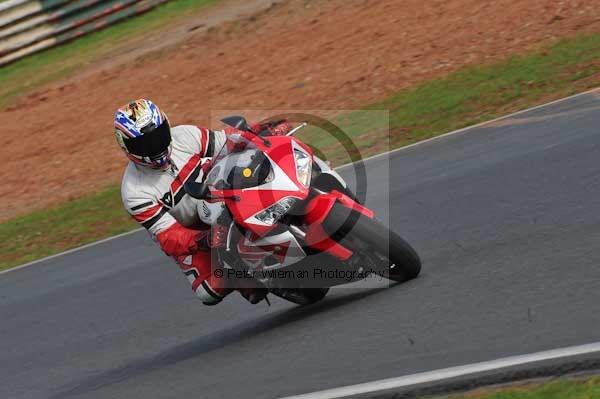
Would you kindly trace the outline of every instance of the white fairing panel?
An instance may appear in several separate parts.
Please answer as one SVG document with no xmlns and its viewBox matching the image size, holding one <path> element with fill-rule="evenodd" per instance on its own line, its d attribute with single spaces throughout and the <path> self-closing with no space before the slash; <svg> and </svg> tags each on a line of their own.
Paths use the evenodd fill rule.
<svg viewBox="0 0 600 399">
<path fill-rule="evenodd" d="M 250 241 L 246 236 L 238 246 L 238 252 L 245 263 L 251 268 L 257 270 L 273 270 L 288 266 L 298 262 L 307 256 L 294 236 L 288 231 L 275 235 L 262 238 L 255 241 Z M 269 266 L 264 265 L 263 261 L 268 256 L 272 256 L 280 262 Z"/>
</svg>

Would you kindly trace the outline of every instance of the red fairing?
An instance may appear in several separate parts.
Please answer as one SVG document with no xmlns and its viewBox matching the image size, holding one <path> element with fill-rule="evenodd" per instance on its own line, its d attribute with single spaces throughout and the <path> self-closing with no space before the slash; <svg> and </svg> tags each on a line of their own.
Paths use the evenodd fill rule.
<svg viewBox="0 0 600 399">
<path fill-rule="evenodd" d="M 203 237 L 203 235 L 208 234 L 208 232 L 189 229 L 176 222 L 172 226 L 161 232 L 156 236 L 162 250 L 169 256 L 182 256 L 191 254 L 198 251 L 198 246 L 197 241 Z"/>
<path fill-rule="evenodd" d="M 348 196 L 336 190 L 332 190 L 331 195 L 333 196 L 345 206 L 361 213 L 367 217 L 372 219 L 374 216 L 374 212 L 360 204 L 355 201 Z"/>
<path fill-rule="evenodd" d="M 305 221 L 307 225 L 306 234 L 306 241 L 308 245 L 318 250 L 325 252 L 342 260 L 346 260 L 352 255 L 352 251 L 346 248 L 329 237 L 322 227 L 322 223 L 328 215 L 336 200 L 334 196 L 330 194 L 324 194 L 314 198 L 308 205 L 305 211 L 306 212 Z"/>
<path fill-rule="evenodd" d="M 374 212 L 371 210 L 361 205 L 346 195 L 336 190 L 333 190 L 329 193 L 321 194 L 313 199 L 308 205 L 306 209 L 306 220 L 308 224 L 322 224 L 336 201 L 338 201 L 346 207 L 357 211 L 370 218 L 374 218 Z"/>
<path fill-rule="evenodd" d="M 374 212 L 356 202 L 346 195 L 334 189 L 331 193 L 323 194 L 316 197 L 309 203 L 306 209 L 306 215 L 305 220 L 307 224 L 306 239 L 308 245 L 322 251 L 327 252 L 336 257 L 343 260 L 347 259 L 352 255 L 351 251 L 330 238 L 323 229 L 322 224 L 331 210 L 336 201 L 347 207 L 359 212 L 370 218 L 374 218 Z"/>
<path fill-rule="evenodd" d="M 283 136 L 269 137 L 270 146 L 266 147 L 258 136 L 248 135 L 247 139 L 251 141 L 268 155 L 270 159 L 284 171 L 293 184 L 292 188 L 288 185 L 284 190 L 276 187 L 266 190 L 246 189 L 242 190 L 236 189 L 220 190 L 210 187 L 212 193 L 218 196 L 236 196 L 240 200 L 224 200 L 235 219 L 243 228 L 262 237 L 266 235 L 277 226 L 248 223 L 247 220 L 255 215 L 258 210 L 262 211 L 284 198 L 289 197 L 297 198 L 301 200 L 309 196 L 309 189 L 301 184 L 297 179 L 295 159 L 293 153 L 292 138 Z M 307 153 L 312 154 L 309 149 Z"/>
</svg>

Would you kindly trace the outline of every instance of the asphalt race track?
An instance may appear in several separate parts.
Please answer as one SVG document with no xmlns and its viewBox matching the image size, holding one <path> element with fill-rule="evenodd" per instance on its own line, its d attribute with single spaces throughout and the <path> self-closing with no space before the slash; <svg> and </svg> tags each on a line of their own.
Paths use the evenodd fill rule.
<svg viewBox="0 0 600 399">
<path fill-rule="evenodd" d="M 416 248 L 423 258 L 423 274 L 415 281 L 385 289 L 365 289 L 355 285 L 333 291 L 324 302 L 302 309 L 274 297 L 272 307 L 247 305 L 236 293 L 217 307 L 204 307 L 193 297 L 187 282 L 174 264 L 160 253 L 145 233 L 139 232 L 0 276 L 0 398 L 266 398 L 284 396 L 554 348 L 600 341 L 600 134 L 600 91 L 596 91 L 470 130 L 367 161 L 369 204 Z"/>
</svg>

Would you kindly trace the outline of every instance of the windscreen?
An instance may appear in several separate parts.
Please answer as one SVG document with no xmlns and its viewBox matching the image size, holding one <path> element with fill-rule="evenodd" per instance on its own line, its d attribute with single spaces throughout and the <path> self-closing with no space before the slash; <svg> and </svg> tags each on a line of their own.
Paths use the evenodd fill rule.
<svg viewBox="0 0 600 399">
<path fill-rule="evenodd" d="M 205 181 L 206 184 L 218 190 L 251 188 L 263 184 L 272 179 L 273 174 L 270 162 L 263 152 L 253 143 L 240 135 L 230 135 L 221 150 L 214 159 L 214 165 L 210 171 Z"/>
</svg>

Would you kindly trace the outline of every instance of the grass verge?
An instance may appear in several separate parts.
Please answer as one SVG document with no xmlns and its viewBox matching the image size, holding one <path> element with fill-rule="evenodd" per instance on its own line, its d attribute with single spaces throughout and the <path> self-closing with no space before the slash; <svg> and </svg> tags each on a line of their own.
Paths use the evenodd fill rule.
<svg viewBox="0 0 600 399">
<path fill-rule="evenodd" d="M 595 377 L 580 379 L 562 379 L 547 383 L 521 385 L 504 388 L 485 388 L 464 394 L 450 395 L 443 398 L 452 399 L 568 399 L 587 399 L 600 398 L 600 377 Z"/>
<path fill-rule="evenodd" d="M 2 242 L 0 246 L 1 269 L 35 260 L 71 248 L 134 229 L 138 227 L 134 221 L 123 210 L 118 187 L 111 187 L 99 193 L 62 204 L 54 208 L 37 212 L 0 224 L 0 238 Z"/>
<path fill-rule="evenodd" d="M 77 40 L 30 56 L 7 66 L 0 68 L 0 108 L 4 108 L 16 97 L 49 82 L 65 77 L 82 66 L 89 64 L 115 51 L 115 44 L 120 45 L 130 41 L 138 39 L 148 32 L 153 32 L 205 7 L 215 4 L 218 0 L 173 0 L 142 15 L 108 27 L 103 30 L 91 33 Z"/>
<path fill-rule="evenodd" d="M 377 126 L 378 121 L 368 117 L 368 113 L 359 112 L 341 117 L 343 126 L 352 126 L 344 132 L 360 148 L 360 154 L 346 154 L 330 136 L 314 131 L 301 137 L 327 155 L 334 164 L 358 159 L 384 151 L 390 148 L 396 148 L 491 119 L 541 103 L 600 86 L 600 34 L 563 40 L 551 46 L 524 56 L 516 56 L 496 64 L 466 68 L 442 78 L 433 80 L 420 85 L 413 89 L 401 91 L 382 101 L 368 106 L 365 110 L 388 110 L 390 118 L 390 131 L 380 127 L 373 130 L 369 126 Z M 374 114 L 375 119 L 380 115 Z"/>
<path fill-rule="evenodd" d="M 370 113 L 360 112 L 343 116 L 345 126 L 353 126 L 345 133 L 358 147 L 362 157 L 390 149 L 399 147 L 493 118 L 510 112 L 581 91 L 600 85 L 600 34 L 563 40 L 550 47 L 524 56 L 514 57 L 498 64 L 468 68 L 398 93 L 365 109 L 370 110 L 389 110 L 391 134 L 385 129 L 371 129 L 376 121 L 363 116 Z M 120 202 L 118 188 L 112 187 L 104 191 L 57 207 L 0 224 L 0 270 L 137 227 L 125 215 Z M 330 138 L 314 132 L 301 136 L 337 164 L 348 161 L 348 154 L 340 150 L 341 146 Z M 359 154 L 349 154 L 354 160 Z"/>
</svg>

